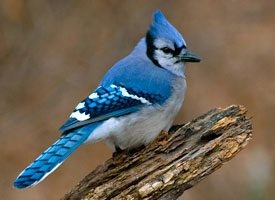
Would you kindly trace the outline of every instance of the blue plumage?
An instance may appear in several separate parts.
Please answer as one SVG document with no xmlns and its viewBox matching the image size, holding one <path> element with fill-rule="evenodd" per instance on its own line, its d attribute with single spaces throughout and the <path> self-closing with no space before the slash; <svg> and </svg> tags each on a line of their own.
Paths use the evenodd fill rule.
<svg viewBox="0 0 275 200">
<path fill-rule="evenodd" d="M 171 25 L 159 10 L 153 15 L 153 21 L 147 33 L 145 38 L 142 38 L 133 51 L 127 56 L 115 64 L 106 74 L 101 81 L 98 88 L 86 98 L 77 105 L 67 121 L 60 128 L 62 135 L 55 143 L 46 150 L 18 176 L 14 183 L 14 187 L 19 188 L 24 188 L 33 186 L 41 181 L 52 172 L 76 149 L 84 143 L 104 140 L 108 142 L 112 148 L 129 149 L 135 148 L 141 145 L 146 145 L 156 138 L 161 130 L 167 130 L 171 127 L 172 123 L 182 104 L 186 88 L 185 71 L 185 62 L 198 62 L 200 59 L 194 54 L 188 51 L 185 41 L 179 32 Z"/>
<path fill-rule="evenodd" d="M 14 183 L 14 187 L 19 188 L 25 188 L 37 184 L 45 178 L 50 173 L 61 164 L 62 164 L 65 159 L 77 148 L 88 138 L 90 134 L 100 123 L 100 122 L 96 123 L 93 123 L 75 130 L 65 135 L 63 135 L 51 146 L 47 149 L 32 163 L 18 176 Z"/>
<path fill-rule="evenodd" d="M 138 111 L 140 109 L 144 106 L 149 105 L 153 103 L 160 102 L 163 97 L 159 93 L 154 94 L 152 93 L 144 92 L 135 88 L 126 88 L 122 86 L 112 85 L 98 87 L 94 92 L 80 103 L 81 106 L 77 106 L 68 121 L 61 126 L 60 131 L 65 132 L 70 130 L 93 122 L 100 121 L 107 119 L 111 117 L 116 117 Z M 123 95 L 123 91 L 128 93 L 128 96 Z M 139 101 L 142 97 L 144 101 Z M 135 96 L 137 98 L 132 98 Z M 81 117 L 78 116 L 82 116 L 82 120 Z"/>
<path fill-rule="evenodd" d="M 154 38 L 163 38 L 165 39 L 173 42 L 179 47 L 184 46 L 182 45 L 186 46 L 186 42 L 185 41 L 181 35 L 176 29 L 174 26 L 172 26 L 162 13 L 161 11 L 155 11 L 153 22 L 150 27 L 149 32 Z"/>
<path fill-rule="evenodd" d="M 126 87 L 127 89 L 134 90 L 141 93 L 150 94 L 158 97 L 157 99 L 160 104 L 164 103 L 171 95 L 172 89 L 172 83 L 175 77 L 171 72 L 166 70 L 162 68 L 158 68 L 147 58 L 146 54 L 140 53 L 146 49 L 146 44 L 144 39 L 142 39 L 132 53 L 114 65 L 105 75 L 102 80 L 100 84 L 107 87 L 112 84 L 119 85 Z"/>
</svg>

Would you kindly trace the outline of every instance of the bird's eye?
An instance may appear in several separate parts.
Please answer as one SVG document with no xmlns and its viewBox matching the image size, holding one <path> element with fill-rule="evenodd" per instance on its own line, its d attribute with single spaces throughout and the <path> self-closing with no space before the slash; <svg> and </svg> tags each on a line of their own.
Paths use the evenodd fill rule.
<svg viewBox="0 0 275 200">
<path fill-rule="evenodd" d="M 161 49 L 164 53 L 169 54 L 169 53 L 173 54 L 174 51 L 171 49 L 167 47 L 163 47 L 165 48 L 161 48 Z"/>
</svg>

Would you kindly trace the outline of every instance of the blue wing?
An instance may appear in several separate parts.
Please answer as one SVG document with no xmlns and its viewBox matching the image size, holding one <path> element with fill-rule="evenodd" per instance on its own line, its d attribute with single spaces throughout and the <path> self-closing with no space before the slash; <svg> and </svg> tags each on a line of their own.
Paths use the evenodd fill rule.
<svg viewBox="0 0 275 200">
<path fill-rule="evenodd" d="M 130 88 L 125 88 L 125 87 L 112 84 L 113 85 L 107 86 L 102 86 L 98 87 L 95 91 L 80 103 L 76 107 L 70 116 L 70 118 L 61 126 L 60 130 L 63 132 L 77 128 L 82 126 L 88 124 L 95 122 L 104 120 L 109 118 L 123 115 L 138 111 L 145 106 L 149 106 L 154 103 L 159 101 L 162 97 L 158 94 L 149 94 L 139 91 L 135 91 Z"/>
</svg>

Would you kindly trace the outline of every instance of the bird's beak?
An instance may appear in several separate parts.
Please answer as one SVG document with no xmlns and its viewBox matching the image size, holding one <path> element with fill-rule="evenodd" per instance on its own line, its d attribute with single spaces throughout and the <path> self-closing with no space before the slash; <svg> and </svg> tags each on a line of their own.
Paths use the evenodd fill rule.
<svg viewBox="0 0 275 200">
<path fill-rule="evenodd" d="M 188 51 L 187 51 L 182 55 L 181 56 L 181 60 L 185 62 L 200 62 L 201 60 L 201 58 L 195 54 Z"/>
</svg>

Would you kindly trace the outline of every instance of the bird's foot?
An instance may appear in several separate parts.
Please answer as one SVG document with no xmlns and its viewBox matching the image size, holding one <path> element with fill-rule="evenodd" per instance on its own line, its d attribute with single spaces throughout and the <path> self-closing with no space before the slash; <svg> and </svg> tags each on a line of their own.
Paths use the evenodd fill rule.
<svg viewBox="0 0 275 200">
<path fill-rule="evenodd" d="M 128 150 L 122 150 L 120 147 L 116 146 L 115 147 L 115 152 L 113 152 L 112 157 L 116 157 L 121 154 L 126 154 L 124 153 Z"/>
<path fill-rule="evenodd" d="M 145 145 L 141 145 L 141 146 L 131 149 L 127 149 L 123 150 L 121 148 L 117 147 L 115 147 L 115 152 L 113 152 L 112 157 L 115 158 L 127 156 L 130 156 L 136 153 L 137 152 L 141 151 L 144 147 L 145 149 Z"/>
<path fill-rule="evenodd" d="M 145 145 L 141 145 L 141 146 L 131 149 L 127 150 L 127 155 L 131 156 L 131 155 L 135 154 L 135 153 L 140 151 L 145 148 Z"/>
<path fill-rule="evenodd" d="M 171 134 L 175 133 L 177 130 L 185 125 L 183 122 L 182 124 L 178 124 L 174 125 L 170 128 L 168 132 Z"/>
</svg>

